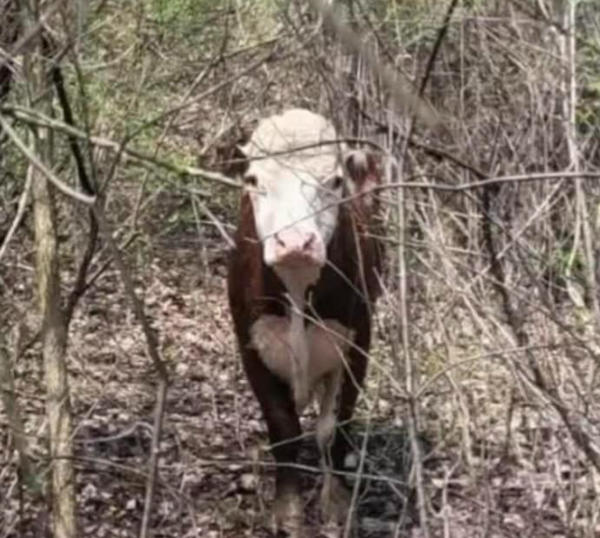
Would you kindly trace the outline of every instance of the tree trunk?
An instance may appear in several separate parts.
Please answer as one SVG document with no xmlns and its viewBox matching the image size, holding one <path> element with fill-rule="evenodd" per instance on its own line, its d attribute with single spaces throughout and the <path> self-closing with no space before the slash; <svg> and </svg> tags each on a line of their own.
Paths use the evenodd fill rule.
<svg viewBox="0 0 600 538">
<path fill-rule="evenodd" d="M 51 471 L 52 526 L 54 538 L 76 538 L 75 514 L 75 494 L 74 471 L 72 461 L 72 422 L 66 362 L 67 335 L 61 305 L 55 210 L 53 198 L 52 187 L 46 178 L 34 171 L 35 177 L 33 184 L 36 255 L 36 273 L 38 297 L 42 323 L 42 348 L 46 387 L 46 410 L 48 419 Z"/>
<path fill-rule="evenodd" d="M 41 321 L 41 336 L 46 388 L 46 410 L 48 422 L 51 475 L 50 493 L 52 516 L 53 538 L 76 538 L 75 495 L 75 478 L 72 457 L 72 421 L 66 360 L 67 332 L 65 318 L 61 303 L 61 286 L 57 232 L 57 222 L 53 185 L 33 166 L 30 170 L 33 180 L 32 186 L 35 242 L 35 261 L 37 289 Z M 50 82 L 46 74 L 42 41 L 38 39 L 38 43 L 25 58 L 25 75 L 29 90 L 28 95 L 34 98 L 48 92 Z M 39 128 L 33 138 L 33 148 L 38 158 L 52 170 L 52 142 L 49 130 Z M 34 27 L 40 14 L 36 9 L 31 10 L 24 8 L 24 29 Z M 51 114 L 50 102 L 47 98 L 38 100 L 35 106 L 43 112 Z"/>
</svg>

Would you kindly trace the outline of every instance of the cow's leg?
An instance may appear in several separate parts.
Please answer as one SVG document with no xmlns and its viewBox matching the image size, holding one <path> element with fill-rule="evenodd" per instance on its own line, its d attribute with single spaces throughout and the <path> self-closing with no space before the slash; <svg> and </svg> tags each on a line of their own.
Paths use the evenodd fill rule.
<svg viewBox="0 0 600 538">
<path fill-rule="evenodd" d="M 255 351 L 247 349 L 244 355 L 244 364 L 247 376 L 260 405 L 266 422 L 273 455 L 276 462 L 276 481 L 274 511 L 275 527 L 279 530 L 286 532 L 290 538 L 300 538 L 302 534 L 303 506 L 300 494 L 300 479 L 298 470 L 289 465 L 296 463 L 299 450 L 301 430 L 299 419 L 289 387 L 268 370 Z"/>
<path fill-rule="evenodd" d="M 316 438 L 318 447 L 323 458 L 327 456 L 332 441 L 334 437 L 337 412 L 337 403 L 341 386 L 343 370 L 339 368 L 326 375 L 323 381 L 323 390 L 320 402 L 320 411 L 316 426 Z"/>
<path fill-rule="evenodd" d="M 336 515 L 336 507 L 339 503 L 335 488 L 335 478 L 332 474 L 331 446 L 334 439 L 337 413 L 337 407 L 343 376 L 343 369 L 339 368 L 327 375 L 323 382 L 323 391 L 320 404 L 320 412 L 316 426 L 316 438 L 321 457 L 321 462 L 323 470 L 323 483 L 320 501 L 324 526 L 323 533 L 329 537 L 338 537 L 341 531 L 341 526 Z"/>
<path fill-rule="evenodd" d="M 342 476 L 336 475 L 334 471 L 343 469 L 343 463 L 339 465 L 339 457 L 343 460 L 348 450 L 346 442 L 342 443 L 340 438 L 345 436 L 343 431 L 335 432 L 336 418 L 331 419 L 329 414 L 322 424 L 317 423 L 317 439 L 322 458 L 323 472 L 323 481 L 320 499 L 320 505 L 324 528 L 324 534 L 329 537 L 337 537 L 342 535 L 343 526 L 346 521 L 351 499 L 351 492 L 345 485 Z M 344 395 L 344 388 L 348 382 L 344 373 L 339 405 L 341 406 Z M 337 416 L 341 416 L 341 409 L 338 409 Z M 321 422 L 323 413 L 324 407 L 319 418 Z M 338 386 L 342 383 L 342 379 L 339 379 Z"/>
<path fill-rule="evenodd" d="M 327 452 L 327 462 L 334 471 L 348 472 L 345 463 L 351 449 L 349 438 L 349 425 L 344 424 L 351 419 L 359 392 L 359 388 L 362 387 L 367 367 L 367 356 L 363 349 L 368 349 L 368 343 L 369 335 L 362 333 L 357 340 L 357 345 L 362 347 L 351 348 L 342 381 L 337 416 L 338 430 L 335 434 L 331 447 Z M 326 473 L 321 494 L 321 509 L 324 520 L 329 528 L 336 526 L 340 531 L 347 518 L 351 500 L 351 492 L 345 483 L 343 477 L 332 473 Z M 330 531 L 330 535 L 335 536 L 334 532 Z"/>
</svg>

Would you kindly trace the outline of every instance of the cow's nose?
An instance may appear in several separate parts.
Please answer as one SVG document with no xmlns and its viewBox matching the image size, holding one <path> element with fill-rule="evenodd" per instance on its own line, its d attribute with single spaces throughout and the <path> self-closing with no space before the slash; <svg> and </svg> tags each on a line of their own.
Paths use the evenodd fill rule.
<svg viewBox="0 0 600 538">
<path fill-rule="evenodd" d="M 304 242 L 302 246 L 302 250 L 306 251 L 311 249 L 314 244 L 316 238 L 316 234 L 311 232 L 312 233 L 309 233 Z"/>
<path fill-rule="evenodd" d="M 285 248 L 286 244 L 284 240 L 279 233 L 276 233 L 274 236 L 277 246 L 281 248 Z"/>
<path fill-rule="evenodd" d="M 313 232 L 309 232 L 311 233 L 306 234 L 298 240 L 294 241 L 289 238 L 282 237 L 282 234 L 276 233 L 274 237 L 278 247 L 284 249 L 288 249 L 303 252 L 309 251 L 313 246 L 315 242 L 316 238 L 316 234 Z"/>
<path fill-rule="evenodd" d="M 316 265 L 320 264 L 319 257 L 316 246 L 317 240 L 317 234 L 314 232 L 308 232 L 300 234 L 296 233 L 284 233 L 276 233 L 274 237 L 276 249 L 275 263 L 279 265 Z"/>
</svg>

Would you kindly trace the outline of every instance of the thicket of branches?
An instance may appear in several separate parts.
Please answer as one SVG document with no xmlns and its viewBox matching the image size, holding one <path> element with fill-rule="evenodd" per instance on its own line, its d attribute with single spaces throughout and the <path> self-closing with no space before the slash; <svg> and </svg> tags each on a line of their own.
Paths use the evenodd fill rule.
<svg viewBox="0 0 600 538">
<path fill-rule="evenodd" d="M 168 487 L 158 480 L 161 433 L 170 370 L 165 365 L 163 342 L 144 310 L 143 290 L 153 286 L 144 267 L 153 256 L 173 256 L 165 245 L 177 237 L 198 252 L 198 272 L 214 273 L 230 243 L 238 192 L 236 144 L 243 141 L 259 118 L 292 106 L 312 108 L 333 119 L 342 134 L 378 149 L 386 172 L 385 207 L 389 270 L 377 320 L 379 342 L 372 356 L 371 378 L 361 402 L 359 421 L 401 422 L 408 430 L 412 448 L 406 480 L 415 493 L 414 520 L 423 535 L 468 536 L 597 536 L 600 523 L 600 380 L 600 8 L 594 0 L 335 1 L 336 16 L 359 35 L 359 45 L 345 42 L 311 7 L 319 2 L 150 0 L 143 2 L 92 1 L 79 3 L 0 0 L 0 326 L 0 388 L 3 395 L 0 484 L 12 485 L 0 501 L 0 536 L 37 535 L 36 520 L 23 514 L 53 509 L 53 536 L 76 537 L 82 479 L 76 477 L 80 414 L 71 415 L 68 377 L 71 321 L 89 293 L 113 274 L 145 342 L 149 371 L 157 372 L 152 444 L 146 453 L 145 496 L 138 518 L 141 536 L 151 531 L 154 490 Z M 34 391 L 23 374 L 24 361 L 37 361 L 44 360 L 47 425 L 40 426 L 42 411 L 23 402 Z M 392 84 L 406 86 L 436 111 L 429 124 Z M 411 531 L 404 519 L 385 534 L 403 536 Z M 191 520 L 203 507 L 186 505 Z"/>
</svg>

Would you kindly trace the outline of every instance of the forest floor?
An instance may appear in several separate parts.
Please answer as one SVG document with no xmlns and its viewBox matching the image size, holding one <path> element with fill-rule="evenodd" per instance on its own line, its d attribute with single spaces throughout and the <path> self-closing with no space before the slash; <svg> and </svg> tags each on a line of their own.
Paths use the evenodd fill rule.
<svg viewBox="0 0 600 538">
<path fill-rule="evenodd" d="M 160 339 L 163 356 L 169 364 L 170 380 L 160 452 L 158 487 L 151 518 L 154 537 L 209 538 L 272 537 L 270 510 L 273 500 L 274 472 L 264 425 L 257 404 L 244 377 L 237 354 L 225 294 L 225 255 L 218 247 L 207 251 L 204 265 L 195 247 L 164 243 L 158 255 L 145 263 L 138 290 L 143 293 L 148 313 Z M 82 537 L 137 537 L 143 510 L 157 380 L 145 351 L 144 339 L 126 305 L 116 273 L 109 270 L 82 300 L 72 324 L 69 352 L 72 400 L 76 421 L 76 465 L 78 472 L 78 502 Z M 406 486 L 409 461 L 408 441 L 402 421 L 404 405 L 385 388 L 373 386 L 372 375 L 367 388 L 376 402 L 374 417 L 368 419 L 363 401 L 358 407 L 355 440 L 361 446 L 368 428 L 365 472 L 375 479 L 361 481 L 355 508 L 355 538 L 420 537 L 413 494 Z M 478 478 L 457 476 L 460 456 L 438 454 L 425 465 L 432 507 L 441 515 L 433 521 L 434 534 L 465 537 L 482 536 L 482 521 L 495 521 L 489 536 L 509 536 L 526 528 L 521 515 L 491 513 L 485 509 L 492 477 L 484 473 Z M 0 538 L 47 537 L 49 517 L 27 491 L 20 496 L 7 430 L 0 428 L 0 464 Z M 43 438 L 43 384 L 39 350 L 34 347 L 16 363 L 17 392 L 25 408 L 27 428 Z M 319 537 L 317 502 L 321 477 L 312 430 L 315 410 L 311 410 L 303 420 L 306 433 L 301 463 L 308 468 L 303 480 L 310 536 Z M 531 536 L 559 536 L 551 528 L 540 526 Z M 37 455 L 44 455 L 43 441 L 33 439 Z M 509 504 L 511 495 L 509 482 L 501 482 Z M 379 334 L 374 348 L 385 347 Z M 455 477 L 448 480 L 450 466 Z"/>
<path fill-rule="evenodd" d="M 169 249 L 147 265 L 141 280 L 150 284 L 142 286 L 147 312 L 160 338 L 162 351 L 171 375 L 161 444 L 159 480 L 152 518 L 153 537 L 272 537 L 270 509 L 273 499 L 274 467 L 268 451 L 268 440 L 258 406 L 245 379 L 237 353 L 226 301 L 224 256 L 218 249 L 208 253 L 211 262 L 203 270 L 197 250 L 178 247 Z M 143 508 L 157 381 L 150 360 L 146 355 L 143 336 L 126 304 L 116 272 L 108 271 L 81 301 L 71 327 L 69 354 L 72 400 L 76 421 L 76 457 L 82 537 L 137 536 Z M 0 537 L 47 536 L 48 518 L 26 492 L 21 500 L 13 466 L 5 459 L 0 481 Z M 43 380 L 38 348 L 33 347 L 16 365 L 17 392 L 23 402 L 28 430 L 43 432 Z M 361 487 L 358 512 L 368 531 L 360 536 L 384 536 L 381 531 L 395 526 L 402 504 L 393 503 L 393 491 L 381 502 L 379 493 L 394 476 L 387 476 L 370 487 Z M 300 464 L 306 466 L 305 485 L 309 530 L 317 536 L 320 468 L 312 430 L 315 414 L 312 409 L 303 420 L 306 432 Z M 376 425 L 371 426 L 370 450 L 397 450 L 392 445 L 405 442 L 403 434 L 378 436 Z M 8 455 L 9 435 L 0 436 L 2 453 Z M 399 473 L 397 462 L 387 461 L 392 473 Z M 40 442 L 33 441 L 38 455 L 44 452 Z"/>
</svg>

